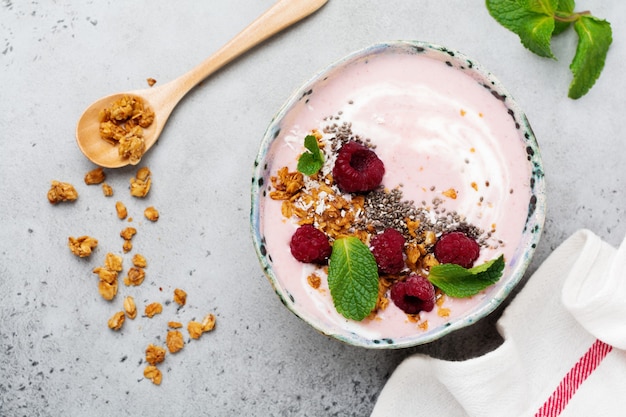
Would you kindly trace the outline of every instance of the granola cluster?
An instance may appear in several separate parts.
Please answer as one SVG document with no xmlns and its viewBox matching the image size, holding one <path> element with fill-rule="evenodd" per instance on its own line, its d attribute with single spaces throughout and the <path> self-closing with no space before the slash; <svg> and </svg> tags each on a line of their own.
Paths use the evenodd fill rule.
<svg viewBox="0 0 626 417">
<path fill-rule="evenodd" d="M 143 135 L 143 129 L 149 127 L 154 121 L 155 115 L 152 109 L 144 104 L 143 100 L 139 97 L 133 96 L 124 96 L 100 112 L 100 123 L 99 130 L 101 138 L 108 141 L 113 144 L 119 146 L 119 155 L 123 158 L 129 158 L 132 164 L 137 164 L 141 159 L 145 151 L 145 141 Z"/>
<path fill-rule="evenodd" d="M 193 320 L 189 322 L 187 327 L 189 335 L 192 339 L 199 339 L 202 334 L 213 330 L 215 326 L 216 318 L 213 314 L 209 314 L 204 317 L 202 322 L 193 321 Z"/>
<path fill-rule="evenodd" d="M 52 204 L 56 204 L 60 202 L 73 201 L 78 198 L 78 194 L 76 190 L 72 184 L 65 182 L 61 182 L 54 180 L 51 183 L 51 187 L 47 194 L 48 201 Z"/>
<path fill-rule="evenodd" d="M 135 302 L 133 297 L 131 296 L 126 296 L 123 302 L 124 311 L 126 315 L 129 319 L 133 320 L 136 318 L 137 314 L 137 310 Z"/>
<path fill-rule="evenodd" d="M 151 170 L 147 167 L 141 167 L 137 172 L 135 177 L 130 179 L 130 194 L 135 197 L 139 197 L 141 198 L 146 197 L 151 187 L 152 180 L 151 177 Z"/>
<path fill-rule="evenodd" d="M 104 264 L 104 266 L 94 268 L 93 273 L 97 274 L 99 278 L 98 286 L 98 290 L 100 294 L 105 300 L 110 301 L 115 297 L 118 291 L 118 278 L 119 272 L 121 272 L 123 268 L 123 261 L 122 257 L 111 253 L 107 253 Z"/>
<path fill-rule="evenodd" d="M 133 253 L 131 260 L 131 264 L 123 275 L 124 267 L 123 255 L 107 252 L 102 265 L 95 267 L 92 271 L 98 278 L 97 289 L 102 298 L 114 306 L 120 290 L 120 277 L 124 276 L 122 288 L 139 287 L 145 282 L 148 260 L 141 253 Z M 162 373 L 157 366 L 165 360 L 167 350 L 171 355 L 180 351 L 185 347 L 185 339 L 181 330 L 183 324 L 176 321 L 168 321 L 165 342 L 165 347 L 149 344 L 146 350 L 145 360 L 148 364 L 144 370 L 144 377 L 158 385 L 162 382 Z M 107 319 L 107 326 L 114 331 L 122 331 L 127 320 L 136 320 L 138 313 L 138 307 L 133 295 L 127 295 L 122 299 L 121 306 Z M 152 184 L 151 173 L 147 166 L 139 169 L 130 182 L 130 193 L 132 197 L 142 198 L 147 196 Z M 98 246 L 98 240 L 88 235 L 68 238 L 68 245 L 71 252 L 78 257 L 89 258 Z M 79 197 L 73 184 L 53 181 L 47 199 L 53 204 L 63 201 L 72 201 Z M 187 325 L 188 340 L 198 339 L 201 335 L 214 329 L 216 319 L 213 314 L 207 314 L 201 322 L 190 319 Z M 106 174 L 102 168 L 97 168 L 85 174 L 84 181 L 86 185 L 102 184 L 104 196 L 113 196 L 113 189 L 105 182 Z M 147 302 L 143 305 L 143 318 L 156 320 L 155 316 L 166 313 L 170 300 L 163 303 L 157 301 Z M 132 239 L 138 232 L 137 228 L 128 225 L 121 230 L 120 236 L 123 240 L 122 251 L 124 255 L 133 251 Z M 176 312 L 187 304 L 188 296 L 187 292 L 180 288 L 174 288 L 171 300 L 178 308 Z M 114 215 L 120 220 L 132 221 L 132 217 L 128 217 L 128 209 L 122 201 L 116 201 Z M 151 205 L 144 210 L 144 216 L 151 222 L 156 222 L 159 217 L 159 211 Z M 111 113 L 109 117 L 115 117 Z"/>
<path fill-rule="evenodd" d="M 100 184 L 104 182 L 106 178 L 106 175 L 102 167 L 98 167 L 90 171 L 85 175 L 84 180 L 85 184 L 90 185 Z"/>
<path fill-rule="evenodd" d="M 127 209 L 125 205 L 122 201 L 117 201 L 115 205 L 117 216 L 117 217 L 122 220 L 127 218 L 128 213 Z"/>
<path fill-rule="evenodd" d="M 270 193 L 270 197 L 275 200 L 282 200 L 281 213 L 286 218 L 295 217 L 297 225 L 312 224 L 334 239 L 343 236 L 357 234 L 364 238 L 363 234 L 353 229 L 353 225 L 362 209 L 364 201 L 363 196 L 350 197 L 349 195 L 343 195 L 337 188 L 332 186 L 332 175 L 328 174 L 322 177 L 320 173 L 316 174 L 305 182 L 303 174 L 297 171 L 290 172 L 287 167 L 283 167 L 278 170 L 277 175 L 270 178 L 273 189 Z"/>
<path fill-rule="evenodd" d="M 76 256 L 81 257 L 89 257 L 91 254 L 93 249 L 97 247 L 98 243 L 97 239 L 84 235 L 76 238 L 70 236 L 68 239 L 68 245 L 70 249 Z"/>
<path fill-rule="evenodd" d="M 108 323 L 108 327 L 113 330 L 117 331 L 120 330 L 125 320 L 125 311 L 120 311 L 116 313 L 109 319 Z"/>
<path fill-rule="evenodd" d="M 152 205 L 144 210 L 144 215 L 149 221 L 156 222 L 159 218 L 159 211 L 155 208 Z"/>
</svg>

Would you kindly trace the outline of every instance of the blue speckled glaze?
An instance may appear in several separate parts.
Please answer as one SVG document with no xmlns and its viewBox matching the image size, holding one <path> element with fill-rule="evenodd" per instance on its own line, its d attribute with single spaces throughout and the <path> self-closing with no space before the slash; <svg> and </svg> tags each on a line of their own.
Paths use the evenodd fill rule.
<svg viewBox="0 0 626 417">
<path fill-rule="evenodd" d="M 373 45 L 350 54 L 317 74 L 294 93 L 278 112 L 270 124 L 263 138 L 254 166 L 251 191 L 251 212 L 250 217 L 253 242 L 263 270 L 283 304 L 295 314 L 322 333 L 352 345 L 376 349 L 393 349 L 409 347 L 427 343 L 440 338 L 454 331 L 475 323 L 495 310 L 509 295 L 522 278 L 531 260 L 543 229 L 546 205 L 544 171 L 537 142 L 526 117 L 509 93 L 494 76 L 475 61 L 461 53 L 445 47 L 417 41 L 394 41 Z M 452 319 L 448 322 L 420 333 L 407 337 L 392 339 L 373 339 L 339 328 L 327 329 L 318 323 L 306 320 L 298 310 L 299 306 L 293 296 L 282 291 L 272 269 L 271 255 L 265 250 L 264 238 L 260 229 L 260 201 L 270 183 L 267 162 L 273 156 L 268 154 L 271 143 L 279 134 L 281 120 L 299 100 L 306 99 L 316 84 L 332 73 L 353 62 L 366 59 L 380 53 L 422 54 L 464 72 L 478 83 L 491 92 L 495 100 L 499 100 L 505 105 L 519 132 L 520 141 L 525 148 L 531 175 L 529 181 L 531 193 L 523 236 L 512 259 L 508 259 L 509 273 L 501 278 L 497 289 L 473 308 L 466 315 Z"/>
</svg>

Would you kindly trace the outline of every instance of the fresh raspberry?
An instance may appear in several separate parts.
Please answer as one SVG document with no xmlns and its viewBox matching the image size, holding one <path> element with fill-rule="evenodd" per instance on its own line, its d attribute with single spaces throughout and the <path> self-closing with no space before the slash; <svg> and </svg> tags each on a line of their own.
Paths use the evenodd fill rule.
<svg viewBox="0 0 626 417">
<path fill-rule="evenodd" d="M 333 169 L 332 173 L 334 181 L 342 191 L 347 193 L 358 192 L 365 192 L 370 191 L 376 188 L 381 184 L 385 169 L 383 163 L 372 150 L 354 141 L 350 141 L 343 145 L 339 151 Z"/>
<path fill-rule="evenodd" d="M 458 231 L 443 234 L 438 240 L 434 248 L 434 252 L 435 256 L 440 263 L 451 263 L 459 265 L 465 268 L 471 268 L 479 255 L 480 247 L 476 241 L 462 232 Z"/>
<path fill-rule="evenodd" d="M 293 235 L 290 242 L 290 249 L 293 256 L 299 261 L 305 263 L 310 263 L 325 264 L 330 256 L 332 251 L 328 238 L 323 232 L 308 223 L 307 225 L 300 226 Z"/>
<path fill-rule="evenodd" d="M 401 233 L 394 229 L 390 228 L 377 235 L 373 236 L 370 242 L 372 252 L 376 260 L 380 272 L 387 274 L 398 274 L 404 268 L 405 264 L 403 255 L 404 251 L 405 238 Z"/>
<path fill-rule="evenodd" d="M 404 281 L 399 281 L 394 284 L 391 289 L 391 298 L 396 306 L 408 314 L 416 314 L 422 311 L 430 312 L 434 307 L 435 303 L 435 290 L 433 284 L 424 277 L 416 274 L 412 274 Z"/>
</svg>

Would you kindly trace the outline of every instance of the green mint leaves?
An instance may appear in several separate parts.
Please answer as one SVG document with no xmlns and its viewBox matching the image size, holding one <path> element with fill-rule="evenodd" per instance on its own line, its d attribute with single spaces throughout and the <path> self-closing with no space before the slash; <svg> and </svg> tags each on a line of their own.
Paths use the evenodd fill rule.
<svg viewBox="0 0 626 417">
<path fill-rule="evenodd" d="M 299 156 L 297 167 L 297 170 L 302 173 L 309 176 L 313 175 L 319 171 L 322 167 L 324 162 L 324 158 L 317 141 L 316 137 L 312 135 L 307 135 L 304 141 L 304 145 L 307 150 Z"/>
<path fill-rule="evenodd" d="M 499 257 L 475 267 L 467 269 L 455 264 L 442 264 L 431 267 L 428 279 L 450 297 L 463 298 L 472 296 L 498 281 L 502 275 L 505 264 L 503 254 Z"/>
<path fill-rule="evenodd" d="M 328 283 L 330 291 L 336 310 L 346 318 L 361 321 L 375 308 L 378 296 L 378 268 L 374 257 L 367 246 L 355 237 L 345 237 L 334 240 L 331 257 L 329 261 L 328 278 Z"/>
<path fill-rule="evenodd" d="M 578 42 L 576 53 L 570 66 L 573 78 L 569 88 L 568 96 L 573 99 L 578 99 L 587 93 L 595 83 L 603 68 L 609 47 L 612 42 L 612 30 L 609 22 L 596 18 L 588 12 L 576 13 L 574 0 L 486 0 L 487 9 L 493 18 L 506 28 L 517 34 L 525 47 L 534 53 L 542 57 L 555 58 L 551 48 L 551 41 L 552 37 L 568 29 L 572 24 L 578 36 Z"/>
</svg>

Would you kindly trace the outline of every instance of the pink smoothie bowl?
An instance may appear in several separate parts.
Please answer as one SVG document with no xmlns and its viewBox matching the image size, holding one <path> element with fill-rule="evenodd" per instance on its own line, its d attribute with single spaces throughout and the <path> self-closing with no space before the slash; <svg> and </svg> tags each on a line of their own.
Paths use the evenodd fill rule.
<svg viewBox="0 0 626 417">
<path fill-rule="evenodd" d="M 538 145 L 527 118 L 509 93 L 496 78 L 476 61 L 453 49 L 418 41 L 394 41 L 372 45 L 352 53 L 317 73 L 287 99 L 267 128 L 254 164 L 251 194 L 251 225 L 253 242 L 263 271 L 281 302 L 300 319 L 324 335 L 354 346 L 376 349 L 406 348 L 431 342 L 457 330 L 471 325 L 493 312 L 512 292 L 527 270 L 543 230 L 546 203 L 544 172 Z M 483 262 L 502 254 L 505 261 L 504 272 L 497 282 L 473 296 L 459 300 L 448 297 L 431 312 L 420 314 L 419 320 L 412 320 L 391 302 L 379 316 L 359 321 L 348 319 L 337 313 L 329 293 L 326 276 L 322 272 L 320 288 L 313 287 L 307 279 L 312 269 L 292 258 L 288 241 L 298 225 L 281 214 L 281 202 L 269 198 L 277 171 L 286 165 L 291 171 L 296 169 L 298 155 L 303 152 L 303 138 L 315 130 L 322 132 L 330 122 L 350 127 L 356 135 L 371 138 L 377 152 L 387 167 L 382 185 L 390 189 L 399 185 L 409 200 L 428 208 L 432 201 L 447 200 L 449 212 L 456 212 L 484 233 L 485 249 L 480 249 Z M 455 201 L 441 196 L 443 190 L 456 189 Z"/>
</svg>

